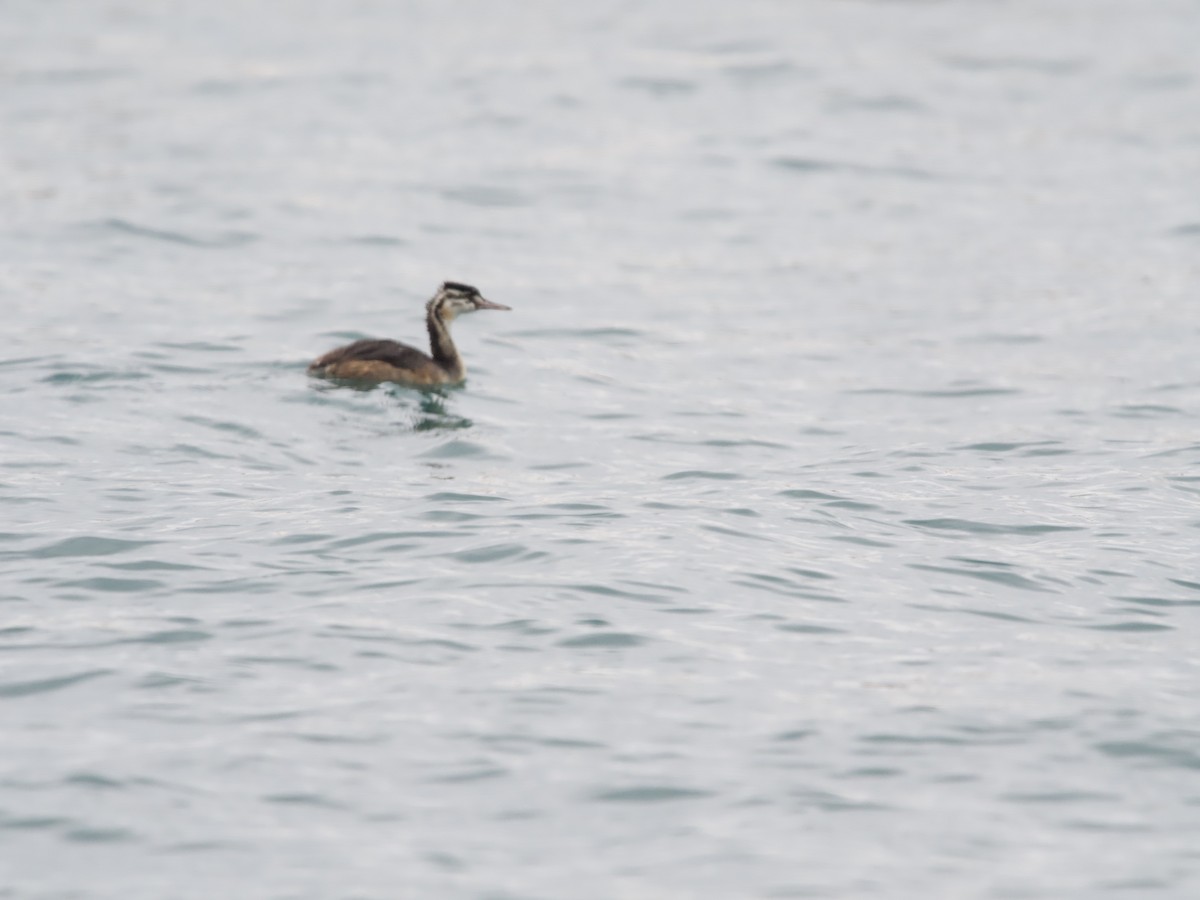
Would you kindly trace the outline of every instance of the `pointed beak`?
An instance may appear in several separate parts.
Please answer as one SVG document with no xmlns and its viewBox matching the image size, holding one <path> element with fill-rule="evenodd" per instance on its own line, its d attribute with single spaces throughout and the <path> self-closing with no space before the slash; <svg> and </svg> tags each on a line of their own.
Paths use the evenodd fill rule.
<svg viewBox="0 0 1200 900">
<path fill-rule="evenodd" d="M 493 302 L 485 299 L 482 297 L 477 297 L 475 300 L 476 309 L 486 309 L 511 311 L 511 307 Z"/>
</svg>

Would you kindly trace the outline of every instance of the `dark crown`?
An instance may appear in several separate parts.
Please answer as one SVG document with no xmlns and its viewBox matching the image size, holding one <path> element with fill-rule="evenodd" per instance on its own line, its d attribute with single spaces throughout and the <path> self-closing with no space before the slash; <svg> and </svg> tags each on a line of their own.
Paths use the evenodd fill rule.
<svg viewBox="0 0 1200 900">
<path fill-rule="evenodd" d="M 480 293 L 477 288 L 466 284 L 449 281 L 445 281 L 442 286 L 442 291 L 452 291 L 469 295 L 477 295 Z"/>
</svg>

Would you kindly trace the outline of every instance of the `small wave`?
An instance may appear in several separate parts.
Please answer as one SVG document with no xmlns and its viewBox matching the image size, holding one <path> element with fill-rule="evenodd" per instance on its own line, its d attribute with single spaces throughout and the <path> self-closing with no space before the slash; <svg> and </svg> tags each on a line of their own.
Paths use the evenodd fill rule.
<svg viewBox="0 0 1200 900">
<path fill-rule="evenodd" d="M 25 555 L 31 558 L 45 559 L 46 558 L 106 556 L 130 552 L 145 547 L 155 545 L 158 541 L 116 539 L 93 536 L 79 536 L 61 540 L 36 548 Z"/>
<path fill-rule="evenodd" d="M 71 687 L 91 680 L 111 674 L 111 669 L 95 669 L 69 675 L 33 680 L 10 682 L 0 682 L 0 698 L 15 698 L 56 691 Z"/>
<path fill-rule="evenodd" d="M 107 843 L 128 842 L 137 840 L 136 834 L 128 829 L 116 827 L 79 827 L 66 830 L 63 834 L 63 839 L 69 841 L 77 843 Z"/>
<path fill-rule="evenodd" d="M 1022 393 L 1019 389 L 984 386 L 973 387 L 966 386 L 959 388 L 916 390 L 889 388 L 869 388 L 849 390 L 845 393 L 856 395 L 889 395 L 939 399 L 955 399 L 994 396 L 1016 395 Z"/>
<path fill-rule="evenodd" d="M 1057 441 L 1013 442 L 1004 442 L 994 441 L 965 445 L 959 449 L 974 450 L 985 452 L 995 452 L 1000 453 L 1032 447 L 1036 447 L 1057 444 Z"/>
<path fill-rule="evenodd" d="M 784 156 L 771 160 L 771 165 L 785 171 L 803 174 L 834 174 L 897 178 L 906 180 L 925 181 L 945 181 L 949 179 L 945 176 L 923 169 L 905 166 L 872 165 L 811 158 Z"/>
<path fill-rule="evenodd" d="M 164 583 L 158 580 L 150 579 L 115 578 L 103 576 L 98 576 L 89 578 L 57 582 L 58 586 L 66 588 L 79 588 L 89 591 L 96 591 L 108 593 L 138 593 L 153 590 L 164 587 Z"/>
<path fill-rule="evenodd" d="M 117 218 L 100 221 L 96 227 L 102 230 L 125 235 L 200 248 L 229 248 L 242 246 L 258 240 L 258 235 L 249 232 L 237 231 L 221 231 L 204 234 L 192 233 L 151 226 L 143 225 Z"/>
<path fill-rule="evenodd" d="M 918 519 L 902 520 L 907 524 L 930 530 L 1003 535 L 1033 536 L 1058 532 L 1068 532 L 1086 530 L 1080 526 L 1070 526 L 1045 524 L 1005 525 L 953 518 L 941 518 L 939 519 Z"/>
<path fill-rule="evenodd" d="M 1141 633 L 1174 630 L 1174 626 L 1159 623 L 1140 621 L 1127 621 L 1115 623 L 1101 624 L 1085 626 L 1093 630 L 1116 632 Z"/>
<path fill-rule="evenodd" d="M 693 93 L 697 88 L 696 83 L 688 80 L 658 77 L 627 77 L 620 80 L 621 86 L 661 97 L 667 97 Z"/>
<path fill-rule="evenodd" d="M 647 643 L 646 638 L 634 634 L 619 632 L 604 632 L 569 638 L 558 642 L 558 646 L 576 649 L 614 649 L 634 647 Z"/>
<path fill-rule="evenodd" d="M 1106 756 L 1139 762 L 1148 767 L 1176 767 L 1191 770 L 1200 769 L 1200 754 L 1194 749 L 1194 736 L 1188 733 L 1168 733 L 1135 740 L 1105 741 L 1094 744 L 1095 748 Z"/>
<path fill-rule="evenodd" d="M 961 576 L 1027 591 L 1045 593 L 1056 593 L 1057 590 L 1025 576 L 1012 571 L 985 569 L 952 567 L 910 563 L 909 567 L 915 570 L 935 572 Z"/>
<path fill-rule="evenodd" d="M 134 637 L 122 639 L 121 643 L 167 644 L 192 643 L 209 640 L 214 636 L 209 632 L 193 628 L 182 628 L 180 629 L 166 629 Z"/>
<path fill-rule="evenodd" d="M 741 479 L 745 477 L 739 473 L 707 470 L 684 470 L 663 476 L 662 480 L 667 481 L 690 480 L 709 480 L 728 481 Z"/>
<path fill-rule="evenodd" d="M 509 208 L 529 206 L 532 202 L 528 196 L 513 189 L 486 185 L 470 185 L 461 187 L 446 189 L 441 192 L 443 197 L 466 205 L 491 208 L 500 207 Z"/>
<path fill-rule="evenodd" d="M 1004 56 L 992 57 L 959 55 L 946 57 L 943 61 L 947 66 L 961 70 L 978 72 L 1009 71 L 1027 72 L 1051 76 L 1063 76 L 1077 73 L 1087 68 L 1087 62 L 1075 59 L 1061 59 L 1015 56 Z"/>
<path fill-rule="evenodd" d="M 56 372 L 41 379 L 42 383 L 56 385 L 72 385 L 101 383 L 113 381 L 138 381 L 147 379 L 152 377 L 148 372 L 142 371 L 117 370 L 103 367 L 94 367 L 89 370 L 78 364 L 69 366 L 64 363 L 62 371 Z"/>
<path fill-rule="evenodd" d="M 597 792 L 592 796 L 593 800 L 612 803 L 656 803 L 699 799 L 714 796 L 712 791 L 666 785 L 645 785 Z"/>
<path fill-rule="evenodd" d="M 785 632 L 816 635 L 839 634 L 847 633 L 845 629 L 833 627 L 817 625 L 806 623 L 785 623 L 776 626 L 776 629 Z"/>
</svg>

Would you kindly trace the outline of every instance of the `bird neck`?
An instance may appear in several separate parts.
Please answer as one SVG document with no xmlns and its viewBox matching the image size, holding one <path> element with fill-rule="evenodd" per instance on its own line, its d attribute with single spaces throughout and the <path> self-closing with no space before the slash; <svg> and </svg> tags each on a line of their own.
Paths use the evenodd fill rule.
<svg viewBox="0 0 1200 900">
<path fill-rule="evenodd" d="M 450 334 L 449 323 L 443 320 L 436 307 L 431 307 L 427 314 L 427 326 L 430 338 L 431 354 L 433 360 L 455 380 L 461 380 L 465 373 L 465 367 Z"/>
</svg>

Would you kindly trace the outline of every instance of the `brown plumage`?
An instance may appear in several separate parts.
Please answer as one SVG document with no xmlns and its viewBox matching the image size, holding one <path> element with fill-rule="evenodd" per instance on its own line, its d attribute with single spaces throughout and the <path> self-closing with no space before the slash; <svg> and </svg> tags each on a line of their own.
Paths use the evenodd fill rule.
<svg viewBox="0 0 1200 900">
<path fill-rule="evenodd" d="M 465 379 L 466 368 L 450 336 L 449 325 L 457 315 L 482 309 L 510 310 L 509 307 L 486 300 L 475 287 L 455 282 L 445 282 L 426 306 L 426 321 L 430 339 L 431 355 L 416 348 L 393 340 L 370 339 L 360 340 L 328 352 L 308 366 L 308 374 L 335 379 L 384 382 L 389 381 L 420 386 L 459 384 Z"/>
</svg>

